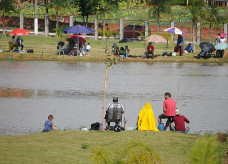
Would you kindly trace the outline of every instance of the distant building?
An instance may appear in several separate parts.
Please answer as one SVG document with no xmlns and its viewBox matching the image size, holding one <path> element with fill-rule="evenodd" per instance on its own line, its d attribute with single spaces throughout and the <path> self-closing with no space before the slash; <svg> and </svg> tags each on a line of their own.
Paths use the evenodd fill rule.
<svg viewBox="0 0 228 164">
<path fill-rule="evenodd" d="M 227 7 L 228 7 L 228 0 L 206 0 L 209 4 L 214 5 L 222 6 Z"/>
</svg>

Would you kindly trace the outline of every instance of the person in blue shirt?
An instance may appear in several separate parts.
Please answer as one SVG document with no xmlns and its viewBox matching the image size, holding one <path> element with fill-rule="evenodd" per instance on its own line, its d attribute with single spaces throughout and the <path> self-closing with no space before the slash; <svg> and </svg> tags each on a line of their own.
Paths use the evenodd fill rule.
<svg viewBox="0 0 228 164">
<path fill-rule="evenodd" d="M 53 117 L 54 116 L 50 115 L 49 114 L 48 119 L 49 120 L 45 121 L 43 132 L 48 132 L 54 130 L 54 126 L 56 126 L 56 123 L 51 122 L 53 121 Z"/>
<path fill-rule="evenodd" d="M 191 43 L 189 43 L 187 47 L 186 45 L 185 52 L 186 53 L 190 53 L 194 51 L 194 49 Z"/>
<path fill-rule="evenodd" d="M 179 47 L 180 56 L 183 56 L 184 50 L 184 46 L 183 48 L 184 44 L 184 40 L 183 36 L 179 34 L 178 37 L 177 44 Z"/>
</svg>

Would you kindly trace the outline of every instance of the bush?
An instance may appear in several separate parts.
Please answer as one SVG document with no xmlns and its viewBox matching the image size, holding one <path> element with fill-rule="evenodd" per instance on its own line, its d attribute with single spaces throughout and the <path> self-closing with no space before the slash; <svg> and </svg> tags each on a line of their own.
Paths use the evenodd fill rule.
<svg viewBox="0 0 228 164">
<path fill-rule="evenodd" d="M 218 142 L 217 141 L 217 137 L 215 136 L 204 136 L 206 137 L 202 137 L 199 141 L 194 144 L 192 149 L 189 154 L 190 163 L 193 164 L 203 164 L 201 163 L 210 164 L 217 164 L 219 160 L 219 157 L 217 151 Z"/>
<path fill-rule="evenodd" d="M 62 37 L 63 36 L 63 32 L 61 32 L 69 26 L 64 25 L 59 27 L 53 30 L 57 32 L 56 33 L 57 37 Z"/>
</svg>

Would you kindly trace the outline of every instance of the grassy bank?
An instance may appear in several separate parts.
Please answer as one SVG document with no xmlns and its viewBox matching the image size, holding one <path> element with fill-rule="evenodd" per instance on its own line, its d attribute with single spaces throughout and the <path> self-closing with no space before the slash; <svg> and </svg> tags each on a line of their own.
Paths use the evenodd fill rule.
<svg viewBox="0 0 228 164">
<path fill-rule="evenodd" d="M 25 43 L 25 49 L 33 49 L 35 54 L 27 54 L 29 53 L 22 54 L 6 52 L 0 53 L 0 60 L 8 60 L 9 56 L 14 61 L 63 61 L 86 62 L 103 62 L 105 59 L 105 55 L 104 51 L 106 44 L 104 40 L 100 40 L 86 39 L 91 44 L 92 48 L 90 56 L 77 57 L 75 56 L 57 55 L 57 42 L 61 40 L 65 41 L 65 38 L 48 37 L 40 36 L 23 36 Z M 204 59 L 196 59 L 195 56 L 201 51 L 197 45 L 195 54 L 186 54 L 182 57 L 176 56 L 178 57 L 163 57 L 160 55 L 164 52 L 172 52 L 174 46 L 170 45 L 167 49 L 165 44 L 154 44 L 155 48 L 155 59 L 145 59 L 141 57 L 145 50 L 144 42 L 135 41 L 131 43 L 119 43 L 118 46 L 121 47 L 128 45 L 130 49 L 130 54 L 138 58 L 130 58 L 119 60 L 121 62 L 183 62 L 206 63 L 228 63 L 228 56 L 222 59 L 216 58 L 211 58 L 206 60 Z M 8 40 L 11 38 L 8 35 L 7 38 L 2 37 L 0 44 L 0 49 L 8 50 Z M 117 40 L 108 40 L 107 44 L 111 50 L 112 44 Z"/>
<path fill-rule="evenodd" d="M 107 152 L 111 154 L 115 153 L 115 150 L 121 149 L 122 146 L 133 139 L 139 139 L 152 147 L 155 152 L 159 155 L 164 163 L 168 163 L 173 164 L 173 163 L 180 164 L 188 162 L 187 154 L 195 141 L 199 139 L 199 135 L 186 135 L 177 133 L 161 132 L 157 133 L 153 132 L 142 132 L 132 131 L 116 133 L 117 132 L 98 132 L 68 131 L 54 131 L 56 132 L 36 134 L 24 136 L 1 136 L 0 139 L 0 163 L 92 163 L 91 156 L 94 149 L 98 147 L 103 147 Z"/>
<path fill-rule="evenodd" d="M 121 152 L 127 145 L 133 141 L 143 143 L 148 147 L 152 148 L 152 151 L 158 155 L 161 159 L 162 163 L 169 164 L 178 164 L 189 163 L 188 155 L 195 142 L 202 138 L 202 136 L 190 134 L 189 135 L 170 132 L 153 132 L 123 131 L 119 133 L 114 132 L 78 131 L 53 131 L 55 132 L 35 134 L 23 136 L 0 136 L 0 163 L 87 163 L 92 163 L 92 156 L 94 155 L 94 151 L 98 152 L 100 150 L 107 153 L 103 155 L 115 160 L 118 157 L 116 151 Z M 219 163 L 223 163 L 224 156 L 227 150 L 227 142 L 218 147 L 217 152 L 222 159 Z"/>
</svg>

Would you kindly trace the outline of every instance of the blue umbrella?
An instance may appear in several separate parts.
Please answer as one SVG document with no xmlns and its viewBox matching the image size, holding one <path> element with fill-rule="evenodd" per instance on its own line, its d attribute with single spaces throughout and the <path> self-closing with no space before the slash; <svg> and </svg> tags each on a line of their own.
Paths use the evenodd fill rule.
<svg viewBox="0 0 228 164">
<path fill-rule="evenodd" d="M 75 25 L 77 26 L 73 26 L 69 27 L 64 30 L 63 29 L 63 33 L 80 34 L 78 33 L 83 34 L 83 33 L 86 34 L 93 33 L 94 31 L 88 27 L 83 26 L 79 25 Z"/>
</svg>

